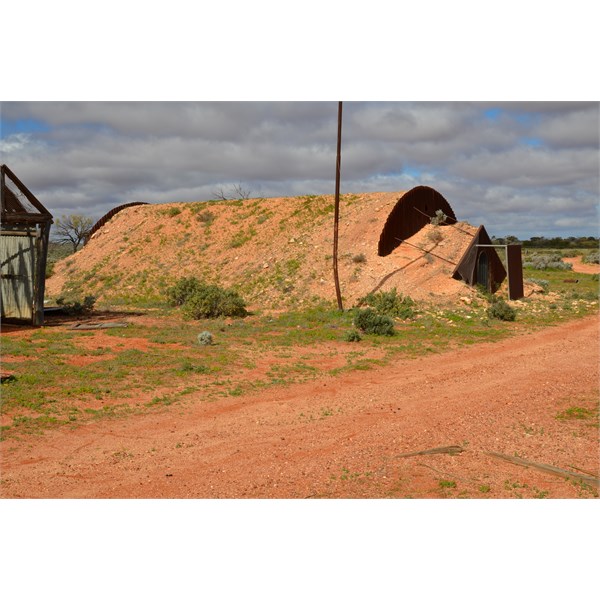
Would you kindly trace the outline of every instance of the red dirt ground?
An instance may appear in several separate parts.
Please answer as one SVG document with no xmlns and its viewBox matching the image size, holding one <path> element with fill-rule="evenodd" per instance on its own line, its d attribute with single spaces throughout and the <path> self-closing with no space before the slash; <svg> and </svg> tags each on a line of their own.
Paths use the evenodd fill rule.
<svg viewBox="0 0 600 600">
<path fill-rule="evenodd" d="M 2 498 L 456 498 L 572 498 L 597 496 L 598 488 L 500 460 L 485 453 L 496 452 L 599 477 L 598 428 L 587 421 L 556 419 L 557 414 L 573 406 L 597 410 L 599 373 L 599 323 L 597 315 L 500 342 L 483 344 L 412 360 L 401 360 L 391 366 L 270 390 L 259 395 L 168 406 L 163 412 L 95 422 L 73 429 L 65 428 L 2 443 Z M 452 445 L 465 449 L 458 455 L 437 454 L 403 457 L 399 454 Z"/>
<path fill-rule="evenodd" d="M 593 274 L 600 274 L 600 265 L 592 263 L 584 263 L 582 260 L 582 256 L 563 258 L 563 261 L 571 264 L 573 271 L 578 273 Z"/>
</svg>

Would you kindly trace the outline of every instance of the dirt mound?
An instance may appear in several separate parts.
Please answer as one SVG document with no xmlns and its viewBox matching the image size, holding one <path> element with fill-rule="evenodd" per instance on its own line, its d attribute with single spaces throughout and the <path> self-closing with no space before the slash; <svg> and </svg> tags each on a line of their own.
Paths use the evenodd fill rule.
<svg viewBox="0 0 600 600">
<path fill-rule="evenodd" d="M 208 282 L 236 288 L 251 305 L 274 309 L 302 306 L 322 299 L 335 300 L 332 270 L 333 196 L 305 196 L 298 197 L 133 206 L 117 214 L 95 234 L 81 251 L 57 264 L 46 286 L 46 297 L 53 298 L 63 295 L 94 295 L 103 301 L 136 302 L 163 298 L 165 288 L 180 277 L 193 275 Z M 467 223 L 437 227 L 427 225 L 385 258 L 377 255 L 377 246 L 385 221 L 403 192 L 344 195 L 340 201 L 339 272 L 345 305 L 351 306 L 370 291 L 394 289 L 414 299 L 439 304 L 452 304 L 461 296 L 470 295 L 473 291 L 463 283 L 450 278 L 454 267 L 468 246 L 475 229 Z"/>
</svg>

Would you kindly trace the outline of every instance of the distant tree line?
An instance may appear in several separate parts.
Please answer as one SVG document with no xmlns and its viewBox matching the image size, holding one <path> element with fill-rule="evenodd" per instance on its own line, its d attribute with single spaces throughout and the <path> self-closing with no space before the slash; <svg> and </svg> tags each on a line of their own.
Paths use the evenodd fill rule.
<svg viewBox="0 0 600 600">
<path fill-rule="evenodd" d="M 543 236 L 532 236 L 531 239 L 520 241 L 516 236 L 507 236 L 503 238 L 492 237 L 492 242 L 499 245 L 512 244 L 516 244 L 520 243 L 525 248 L 569 249 L 567 248 L 590 249 L 596 249 L 599 247 L 600 239 L 592 236 L 582 237 L 572 237 L 565 238 L 559 237 L 547 238 Z"/>
</svg>

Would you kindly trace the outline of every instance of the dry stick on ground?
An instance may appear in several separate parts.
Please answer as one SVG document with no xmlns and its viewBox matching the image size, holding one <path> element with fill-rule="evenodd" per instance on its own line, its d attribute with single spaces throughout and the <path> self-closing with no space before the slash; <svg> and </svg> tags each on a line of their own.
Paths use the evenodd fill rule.
<svg viewBox="0 0 600 600">
<path fill-rule="evenodd" d="M 594 477 L 597 475 L 594 473 L 581 468 L 574 465 L 567 465 L 570 467 L 578 471 L 585 473 Z"/>
<path fill-rule="evenodd" d="M 586 483 L 600 487 L 600 480 L 599 478 L 586 475 L 582 475 L 559 468 L 551 465 L 536 463 L 523 459 L 493 452 L 484 452 L 488 455 L 520 466 L 529 467 L 545 472 L 553 474 L 558 476 L 572 478 L 580 480 Z"/>
<path fill-rule="evenodd" d="M 456 455 L 465 452 L 463 448 L 459 446 L 445 446 L 443 447 L 436 447 L 436 448 L 396 455 L 395 458 L 408 457 L 421 455 L 438 454 L 445 454 Z"/>
<path fill-rule="evenodd" d="M 446 471 L 443 471 L 429 465 L 425 463 L 416 463 L 418 467 L 419 466 L 425 467 L 430 469 L 439 474 L 449 478 L 463 482 L 465 481 L 465 478 L 462 478 L 455 475 Z"/>
</svg>

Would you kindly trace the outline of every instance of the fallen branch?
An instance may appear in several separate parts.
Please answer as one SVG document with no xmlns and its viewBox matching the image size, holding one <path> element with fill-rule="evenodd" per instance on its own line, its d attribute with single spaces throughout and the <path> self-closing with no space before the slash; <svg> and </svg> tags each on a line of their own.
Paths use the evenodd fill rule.
<svg viewBox="0 0 600 600">
<path fill-rule="evenodd" d="M 585 473 L 594 477 L 597 475 L 594 473 L 581 468 L 573 465 L 567 465 L 570 467 L 578 471 Z"/>
<path fill-rule="evenodd" d="M 493 452 L 484 452 L 488 455 L 520 466 L 529 467 L 548 473 L 563 477 L 577 479 L 600 488 L 600 479 L 593 476 L 583 475 L 546 464 L 536 463 L 520 458 Z"/>
<path fill-rule="evenodd" d="M 396 458 L 407 457 L 422 455 L 437 454 L 443 454 L 456 455 L 461 453 L 465 450 L 459 446 L 445 446 L 443 447 L 438 447 L 431 449 L 413 452 L 401 454 L 394 457 Z"/>
</svg>

